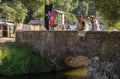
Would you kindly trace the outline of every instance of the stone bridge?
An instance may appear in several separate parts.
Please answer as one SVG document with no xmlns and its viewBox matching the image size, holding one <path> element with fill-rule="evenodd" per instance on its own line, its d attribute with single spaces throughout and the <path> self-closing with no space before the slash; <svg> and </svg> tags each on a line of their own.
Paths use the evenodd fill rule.
<svg viewBox="0 0 120 79">
<path fill-rule="evenodd" d="M 90 58 L 96 55 L 99 56 L 100 60 L 103 61 L 109 60 L 110 61 L 116 61 L 120 53 L 120 32 L 118 31 L 110 32 L 102 31 L 98 31 L 92 32 L 94 31 L 89 31 L 85 33 L 80 32 L 76 31 L 25 31 L 23 32 L 17 32 L 16 37 L 16 41 L 19 42 L 27 43 L 32 49 L 33 50 L 41 56 L 45 57 L 49 57 L 54 64 L 58 65 L 57 68 L 60 69 L 61 69 L 66 66 L 63 65 L 65 65 L 63 61 L 66 57 L 70 56 L 75 57 L 73 56 L 83 55 L 89 58 Z"/>
</svg>

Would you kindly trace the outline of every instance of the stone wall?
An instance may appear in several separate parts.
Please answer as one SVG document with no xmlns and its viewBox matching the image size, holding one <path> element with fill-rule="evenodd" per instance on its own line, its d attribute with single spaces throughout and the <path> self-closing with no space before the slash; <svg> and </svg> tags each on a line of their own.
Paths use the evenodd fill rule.
<svg viewBox="0 0 120 79">
<path fill-rule="evenodd" d="M 78 53 L 82 54 L 81 53 L 86 55 L 90 57 L 97 54 L 98 56 L 98 54 L 111 53 L 116 52 L 114 53 L 119 53 L 120 49 L 120 32 L 100 32 L 102 31 L 98 32 L 87 32 L 85 37 L 83 37 L 79 36 L 77 31 L 29 31 L 25 32 L 17 32 L 16 39 L 17 42 L 24 42 L 28 44 L 37 50 L 40 55 L 43 54 L 48 54 L 46 53 L 53 54 L 56 56 L 60 55 L 58 54 L 63 54 L 64 56 L 64 52 L 68 52 L 73 54 L 74 51 L 74 54 L 78 54 Z"/>
<path fill-rule="evenodd" d="M 115 76 L 119 74 L 120 72 L 120 68 L 118 67 L 120 62 L 118 58 L 120 58 L 120 32 L 116 31 L 117 32 L 112 32 L 100 31 L 94 32 L 90 31 L 86 32 L 85 37 L 83 36 L 79 36 L 81 32 L 75 31 L 29 31 L 25 32 L 17 32 L 16 39 L 17 42 L 21 42 L 26 43 L 30 46 L 33 51 L 37 53 L 41 56 L 43 56 L 50 57 L 52 64 L 53 62 L 55 66 L 56 64 L 56 69 L 62 69 L 63 65 L 65 65 L 63 61 L 66 57 L 71 56 L 83 55 L 87 57 L 91 60 L 90 63 L 93 66 L 89 65 L 90 69 L 91 68 L 93 67 L 94 62 L 92 62 L 94 58 L 91 57 L 97 56 L 99 60 L 99 63 L 96 65 L 96 62 L 95 65 L 97 66 L 94 67 L 98 69 L 101 68 L 105 68 L 103 67 L 106 63 L 107 64 L 106 67 L 110 67 L 109 66 L 108 62 L 113 64 L 112 65 L 111 68 L 118 68 L 113 71 L 115 72 Z M 103 69 L 101 69 L 98 71 L 94 70 L 94 72 L 98 72 L 99 74 L 103 71 L 108 72 Z M 107 70 L 110 72 L 112 72 L 112 70 Z M 111 79 L 116 79 L 112 77 L 111 77 Z M 106 73 L 107 75 L 111 73 Z M 108 78 L 110 79 L 110 77 Z"/>
</svg>

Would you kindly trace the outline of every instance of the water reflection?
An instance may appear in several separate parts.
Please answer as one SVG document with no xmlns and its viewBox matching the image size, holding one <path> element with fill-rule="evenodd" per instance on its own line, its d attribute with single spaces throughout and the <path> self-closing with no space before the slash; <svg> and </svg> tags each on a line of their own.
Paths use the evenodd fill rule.
<svg viewBox="0 0 120 79">
<path fill-rule="evenodd" d="M 86 71 L 85 70 L 81 70 L 82 69 L 74 70 L 74 71 L 66 72 L 65 74 L 64 73 L 52 73 L 52 74 L 37 74 L 37 75 L 27 75 L 27 76 L 14 76 L 14 77 L 3 77 L 3 76 L 0 77 L 0 79 L 87 79 L 85 74 L 86 74 Z M 80 73 L 82 73 L 80 74 Z M 83 74 L 81 75 L 81 74 Z"/>
<path fill-rule="evenodd" d="M 72 76 L 73 76 L 86 77 L 87 75 L 87 69 L 85 68 L 81 69 L 78 69 L 66 72 L 65 71 L 65 75 Z"/>
</svg>

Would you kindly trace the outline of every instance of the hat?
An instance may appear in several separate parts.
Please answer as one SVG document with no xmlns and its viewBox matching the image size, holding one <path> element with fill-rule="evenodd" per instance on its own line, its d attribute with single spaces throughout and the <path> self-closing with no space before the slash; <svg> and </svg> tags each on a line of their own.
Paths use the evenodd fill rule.
<svg viewBox="0 0 120 79">
<path fill-rule="evenodd" d="M 93 15 L 92 15 L 88 17 L 88 19 L 93 18 L 91 19 L 95 19 Z"/>
</svg>

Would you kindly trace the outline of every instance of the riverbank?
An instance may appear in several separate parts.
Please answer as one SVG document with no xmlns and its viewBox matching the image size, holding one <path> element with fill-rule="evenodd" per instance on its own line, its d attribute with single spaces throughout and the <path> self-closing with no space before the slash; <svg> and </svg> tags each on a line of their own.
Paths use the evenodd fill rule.
<svg viewBox="0 0 120 79">
<path fill-rule="evenodd" d="M 16 76 L 21 75 L 21 76 L 33 74 L 40 74 L 55 73 L 63 73 L 67 71 L 68 71 L 68 69 L 61 71 L 55 71 L 56 66 L 50 61 L 50 57 L 45 56 L 41 56 L 37 54 L 33 51 L 32 51 L 30 47 L 25 44 L 22 44 L 14 42 L 8 42 L 0 44 L 0 76 Z M 77 62 L 79 57 L 78 56 L 75 60 L 74 57 L 70 60 L 69 58 L 69 60 L 73 62 L 74 59 L 74 62 Z M 72 68 L 68 67 L 70 71 L 71 70 L 76 68 L 70 67 Z M 75 67 L 78 68 L 80 67 Z"/>
<path fill-rule="evenodd" d="M 29 47 L 28 49 L 28 46 L 24 44 L 12 43 L 3 43 L 5 44 L 1 44 L 0 47 L 0 73 L 1 75 L 5 75 L 10 76 L 8 75 L 23 74 L 33 73 L 44 72 L 48 72 L 50 71 L 49 67 L 47 63 L 49 62 L 47 58 L 42 58 L 31 51 Z"/>
</svg>

